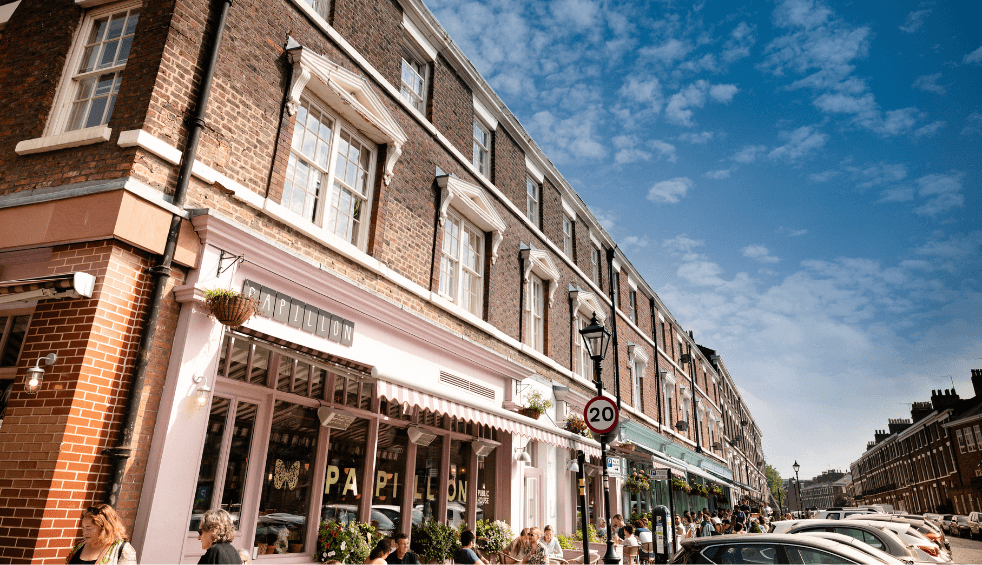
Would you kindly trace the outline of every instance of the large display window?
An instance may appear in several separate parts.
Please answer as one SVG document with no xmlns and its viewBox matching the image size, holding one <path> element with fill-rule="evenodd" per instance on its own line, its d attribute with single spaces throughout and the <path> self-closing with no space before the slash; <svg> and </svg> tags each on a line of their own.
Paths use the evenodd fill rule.
<svg viewBox="0 0 982 565">
<path fill-rule="evenodd" d="M 359 508 L 361 497 L 370 422 L 366 419 L 357 418 L 345 430 L 332 430 L 327 455 L 327 468 L 322 500 L 321 520 L 338 520 L 346 524 L 353 521 L 359 521 Z"/>
<path fill-rule="evenodd" d="M 382 423 L 379 428 L 375 460 L 375 469 L 372 484 L 372 504 L 371 519 L 377 522 L 377 528 L 388 536 L 400 530 L 402 519 L 401 502 L 403 493 L 407 483 L 406 467 L 407 463 L 406 453 L 408 444 L 408 436 L 404 428 Z"/>
</svg>

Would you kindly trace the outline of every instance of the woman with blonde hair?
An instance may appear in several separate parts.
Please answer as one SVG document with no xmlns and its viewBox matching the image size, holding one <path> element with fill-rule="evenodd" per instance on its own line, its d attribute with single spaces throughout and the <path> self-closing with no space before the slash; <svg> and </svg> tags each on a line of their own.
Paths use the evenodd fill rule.
<svg viewBox="0 0 982 565">
<path fill-rule="evenodd" d="M 135 548 L 126 540 L 125 529 L 118 515 L 112 507 L 106 504 L 99 504 L 88 508 L 83 513 L 81 519 L 81 525 L 83 541 L 72 548 L 65 563 L 95 564 L 102 565 L 129 565 L 137 563 Z"/>
<path fill-rule="evenodd" d="M 236 535 L 236 529 L 230 514 L 222 509 L 206 511 L 202 516 L 198 531 L 198 537 L 202 547 L 207 552 L 199 559 L 198 564 L 218 564 L 241 565 L 242 560 L 238 552 L 230 543 Z"/>
</svg>

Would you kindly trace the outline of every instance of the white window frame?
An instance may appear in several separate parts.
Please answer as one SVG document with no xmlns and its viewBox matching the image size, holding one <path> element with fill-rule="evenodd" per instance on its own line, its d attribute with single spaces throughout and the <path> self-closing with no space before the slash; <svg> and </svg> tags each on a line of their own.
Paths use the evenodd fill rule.
<svg viewBox="0 0 982 565">
<path fill-rule="evenodd" d="M 66 130 L 79 87 L 79 77 L 89 78 L 111 73 L 118 73 L 117 81 L 121 81 L 122 74 L 125 70 L 128 62 L 85 73 L 78 72 L 85 50 L 85 45 L 91 33 L 95 21 L 101 18 L 142 8 L 143 1 L 127 1 L 91 9 L 85 16 L 73 40 L 46 125 L 41 137 L 19 142 L 15 149 L 16 154 L 23 155 L 92 144 L 109 140 L 112 132 L 108 125 L 116 108 L 106 117 L 104 122 L 94 126 L 78 128 L 70 131 Z M 114 101 L 118 95 L 118 90 L 112 97 Z"/>
<path fill-rule="evenodd" d="M 491 128 L 475 115 L 473 123 L 473 153 L 472 158 L 473 164 L 480 174 L 486 178 L 490 179 L 490 163 L 492 139 Z M 479 139 L 483 135 L 486 139 L 486 144 Z"/>
<path fill-rule="evenodd" d="M 638 324 L 637 315 L 637 290 L 629 287 L 629 318 L 632 323 L 636 325 Z"/>
<path fill-rule="evenodd" d="M 424 116 L 426 116 L 430 75 L 430 66 L 428 61 L 420 56 L 412 44 L 407 41 L 403 45 L 401 61 L 400 82 L 400 94 L 405 101 Z M 406 83 L 407 71 L 420 81 L 422 92 L 417 92 L 412 85 Z"/>
<path fill-rule="evenodd" d="M 664 416 L 668 421 L 668 427 L 674 429 L 675 423 L 671 408 L 677 382 L 675 376 L 671 373 L 666 371 L 662 371 L 663 401 L 664 399 Z"/>
<path fill-rule="evenodd" d="M 969 428 L 965 428 L 966 432 L 964 434 L 966 444 L 968 453 L 976 452 L 976 445 L 974 435 L 970 426 Z"/>
<path fill-rule="evenodd" d="M 329 19 L 329 15 L 331 0 L 299 0 L 308 6 L 316 13 L 323 18 L 325 22 Z"/>
<path fill-rule="evenodd" d="M 959 452 L 962 454 L 966 453 L 966 448 L 965 441 L 962 429 L 956 429 L 956 435 L 957 441 L 959 448 Z"/>
<path fill-rule="evenodd" d="M 606 318 L 606 314 L 602 307 L 600 302 L 594 293 L 580 290 L 569 291 L 572 307 L 572 327 L 571 336 L 573 356 L 572 369 L 574 373 L 588 380 L 593 382 L 593 362 L 587 354 L 586 348 L 579 330 L 589 325 L 595 312 L 599 323 L 604 324 Z"/>
<path fill-rule="evenodd" d="M 460 306 L 481 319 L 483 311 L 485 246 L 484 231 L 451 208 L 447 214 L 447 218 L 444 223 L 443 242 L 441 250 L 441 267 L 438 292 L 452 302 Z M 475 251 L 478 257 L 476 264 L 479 270 L 475 270 L 465 264 L 466 238 L 468 232 L 476 238 Z M 465 295 L 466 289 L 464 285 L 465 273 L 477 281 L 476 299 L 471 304 L 466 304 Z M 458 235 L 454 250 L 447 247 L 453 244 L 447 234 L 456 227 Z M 456 256 L 448 255 L 447 250 L 456 252 Z M 449 265 L 453 271 L 446 272 L 445 268 Z"/>
<path fill-rule="evenodd" d="M 541 278 L 534 274 L 530 274 L 526 288 L 527 304 L 526 311 L 527 315 L 526 322 L 526 344 L 540 352 L 544 352 L 545 310 L 545 291 L 546 283 Z"/>
<path fill-rule="evenodd" d="M 563 212 L 562 217 L 563 247 L 564 254 L 570 259 L 574 259 L 574 247 L 573 242 L 574 220 L 567 214 Z"/>
<path fill-rule="evenodd" d="M 598 247 L 591 244 L 591 260 L 593 280 L 594 284 L 600 285 L 600 251 Z"/>
<path fill-rule="evenodd" d="M 642 345 L 628 344 L 628 359 L 632 374 L 632 390 L 633 406 L 640 410 L 642 406 L 641 397 L 642 393 L 641 386 L 641 379 L 648 363 L 649 357 Z"/>
<path fill-rule="evenodd" d="M 526 174 L 526 216 L 535 227 L 540 227 L 539 221 L 541 210 L 541 201 L 542 185 L 530 174 Z"/>
<path fill-rule="evenodd" d="M 307 107 L 304 113 L 298 111 L 298 119 L 312 108 L 333 120 L 329 150 L 326 168 L 321 168 L 314 163 L 291 143 L 290 150 L 290 160 L 303 161 L 314 166 L 322 175 L 319 187 L 319 195 L 314 205 L 313 217 L 308 217 L 306 207 L 303 214 L 297 214 L 286 200 L 288 196 L 285 185 L 281 196 L 280 205 L 300 217 L 303 222 L 314 226 L 315 230 L 327 233 L 363 250 L 367 247 L 368 232 L 373 205 L 375 164 L 378 154 L 378 147 L 344 120 L 326 104 L 314 96 L 306 94 L 301 97 L 300 107 Z M 328 221 L 336 200 L 342 199 L 339 193 L 336 199 L 335 183 L 340 181 L 337 176 L 338 154 L 342 139 L 345 135 L 350 139 L 356 141 L 371 153 L 365 168 L 365 193 L 361 194 L 345 184 L 337 190 L 348 190 L 357 198 L 362 199 L 359 224 L 347 237 L 343 237 L 334 230 L 328 229 Z M 295 120 L 294 131 L 301 125 Z M 346 212 L 338 208 L 338 215 Z M 295 194 L 291 189 L 289 196 Z"/>
</svg>

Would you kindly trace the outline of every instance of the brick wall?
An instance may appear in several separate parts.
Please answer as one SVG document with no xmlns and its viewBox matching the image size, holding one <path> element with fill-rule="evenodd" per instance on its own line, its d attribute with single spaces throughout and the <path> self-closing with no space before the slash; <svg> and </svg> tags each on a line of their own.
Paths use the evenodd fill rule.
<svg viewBox="0 0 982 565">
<path fill-rule="evenodd" d="M 466 157 L 471 157 L 472 151 L 474 113 L 473 96 L 471 90 L 441 54 L 433 63 L 432 100 L 432 122 L 441 133 Z"/>
<path fill-rule="evenodd" d="M 149 266 L 146 255 L 123 245 L 95 242 L 55 248 L 48 266 L 50 274 L 85 270 L 98 278 L 92 299 L 41 301 L 36 308 L 24 346 L 18 376 L 39 357 L 54 352 L 60 356 L 55 364 L 47 368 L 40 393 L 33 397 L 15 387 L 0 434 L 0 495 L 8 510 L 0 514 L 0 554 L 11 561 L 64 562 L 68 548 L 80 537 L 79 516 L 84 508 L 103 499 L 111 463 L 100 451 L 113 445 L 129 394 L 129 384 L 147 298 L 145 268 Z M 148 375 L 149 391 L 145 394 L 135 435 L 136 445 L 149 445 L 177 314 L 177 305 L 170 299 L 166 301 Z M 117 508 L 128 528 L 135 518 L 148 451 L 138 449 L 128 465 L 126 478 Z"/>
<path fill-rule="evenodd" d="M 508 132 L 500 124 L 494 135 L 494 144 L 492 154 L 492 162 L 493 180 L 500 191 L 521 210 L 524 211 L 526 199 L 526 170 L 524 153 Z"/>
<path fill-rule="evenodd" d="M 402 11 L 396 0 L 333 0 L 331 25 L 392 84 L 398 86 L 401 82 L 401 63 L 403 39 L 403 33 L 400 28 L 402 21 Z"/>
</svg>

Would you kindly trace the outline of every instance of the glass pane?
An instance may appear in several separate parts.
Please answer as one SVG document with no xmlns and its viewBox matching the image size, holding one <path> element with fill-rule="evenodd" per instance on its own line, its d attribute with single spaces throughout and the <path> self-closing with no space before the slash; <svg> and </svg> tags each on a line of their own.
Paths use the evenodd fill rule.
<svg viewBox="0 0 982 565">
<path fill-rule="evenodd" d="M 496 460 L 498 449 L 497 447 L 491 453 L 484 457 L 479 457 L 477 475 L 478 484 L 476 504 L 476 520 L 493 520 L 497 519 L 494 511 L 496 491 Z"/>
<path fill-rule="evenodd" d="M 335 378 L 335 389 L 333 397 L 333 402 L 339 404 L 345 404 L 346 379 L 338 374 Z"/>
<path fill-rule="evenodd" d="M 362 480 L 365 464 L 365 446 L 368 440 L 368 420 L 357 419 L 345 430 L 332 430 L 327 458 L 326 478 L 323 493 L 321 515 L 321 520 L 338 520 L 346 524 L 352 521 L 359 521 L 358 512 Z"/>
<path fill-rule="evenodd" d="M 355 379 L 347 379 L 347 396 L 345 404 L 354 407 L 359 407 L 359 396 L 361 388 L 361 383 Z"/>
<path fill-rule="evenodd" d="M 408 436 L 404 428 L 399 428 L 380 423 L 376 453 L 375 474 L 373 484 L 371 520 L 378 520 L 380 530 L 389 536 L 399 529 L 401 519 L 401 501 L 406 481 L 406 448 L 408 444 Z"/>
<path fill-rule="evenodd" d="M 308 385 L 311 366 L 308 364 L 298 361 L 295 372 L 295 376 L 293 386 L 293 393 L 300 395 L 307 396 L 308 392 Z"/>
<path fill-rule="evenodd" d="M 191 519 L 189 525 L 189 531 L 197 531 L 203 513 L 212 507 L 216 476 L 219 468 L 221 445 L 227 420 L 230 400 L 214 396 L 212 401 L 210 413 L 194 497 Z"/>
<path fill-rule="evenodd" d="M 752 563 L 759 564 L 778 564 L 777 547 L 773 545 L 761 544 L 750 544 L 748 545 L 734 545 L 722 548 L 717 555 L 715 561 L 722 564 Z M 791 558 L 790 562 L 802 563 Z"/>
<path fill-rule="evenodd" d="M 447 523 L 455 528 L 466 520 L 466 512 L 469 472 L 469 463 L 471 451 L 470 443 L 457 440 L 451 440 L 451 448 L 449 466 L 450 466 L 447 497 Z"/>
<path fill-rule="evenodd" d="M 306 539 L 306 522 L 311 494 L 313 469 L 316 452 L 317 437 L 320 426 L 315 409 L 301 406 L 278 400 L 275 405 L 260 499 L 255 540 L 260 553 L 274 553 L 279 554 L 303 552 Z"/>
<path fill-rule="evenodd" d="M 310 397 L 319 399 L 324 398 L 324 387 L 326 386 L 327 378 L 327 371 L 322 368 L 313 367 L 311 378 L 312 381 Z"/>
<path fill-rule="evenodd" d="M 0 318 L 0 338 L 2 336 L 6 322 L 10 324 L 10 328 L 0 357 L 0 367 L 11 367 L 16 366 L 24 341 L 28 326 L 30 315 L 14 316 L 12 320 L 3 318 Z"/>
<path fill-rule="evenodd" d="M 249 383 L 266 386 L 267 382 L 268 367 L 270 351 L 258 345 L 253 347 L 253 357 L 250 370 Z"/>
<path fill-rule="evenodd" d="M 230 335 L 225 335 L 224 337 L 222 346 L 220 352 L 220 358 L 219 360 L 217 374 L 221 376 L 225 376 L 224 371 L 229 348 L 231 344 L 232 339 Z"/>
<path fill-rule="evenodd" d="M 428 521 L 434 519 L 434 514 L 437 506 L 436 499 L 439 489 L 442 454 L 442 444 L 443 438 L 438 437 L 428 446 L 417 445 L 417 451 L 414 481 L 415 486 L 412 518 L 413 524 L 419 524 L 424 520 Z"/>
<path fill-rule="evenodd" d="M 277 376 L 276 389 L 281 392 L 291 392 L 291 376 L 293 371 L 294 359 L 286 356 L 281 356 L 280 358 Z"/>
<path fill-rule="evenodd" d="M 250 346 L 248 341 L 240 339 L 234 339 L 228 373 L 227 377 L 235 380 L 246 381 L 246 373 L 248 357 Z"/>
<path fill-rule="evenodd" d="M 368 383 L 362 383 L 360 402 L 359 407 L 364 410 L 370 410 L 371 405 L 371 401 L 374 396 L 373 391 L 373 385 Z"/>
<path fill-rule="evenodd" d="M 227 467 L 222 494 L 221 508 L 229 512 L 238 527 L 240 521 L 241 508 L 248 467 L 248 459 L 253 438 L 258 407 L 254 404 L 239 402 L 237 406 L 231 438 L 231 442 Z"/>
</svg>

